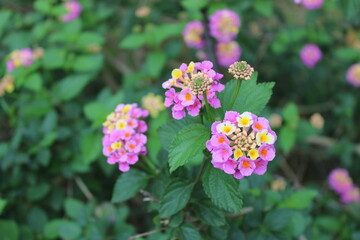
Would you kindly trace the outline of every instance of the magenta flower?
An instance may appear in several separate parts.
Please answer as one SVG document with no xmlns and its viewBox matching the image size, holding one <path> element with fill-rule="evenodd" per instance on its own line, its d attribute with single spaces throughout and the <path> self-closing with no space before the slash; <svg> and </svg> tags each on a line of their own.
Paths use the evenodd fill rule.
<svg viewBox="0 0 360 240">
<path fill-rule="evenodd" d="M 61 20 L 64 22 L 67 22 L 75 20 L 80 14 L 82 10 L 82 6 L 81 5 L 78 1 L 74 0 L 70 0 L 65 3 L 65 8 L 67 11 L 67 13 L 65 15 L 61 16 Z"/>
<path fill-rule="evenodd" d="M 212 163 L 215 168 L 219 168 L 228 174 L 232 174 L 235 178 L 240 179 L 245 176 L 249 176 L 253 174 L 262 175 L 266 172 L 268 163 L 268 162 L 274 160 L 276 151 L 274 145 L 277 138 L 276 133 L 272 131 L 267 120 L 257 116 L 249 112 L 240 113 L 233 111 L 226 111 L 223 122 L 217 121 L 213 123 L 211 129 L 212 135 L 211 139 L 207 141 L 206 146 L 212 155 Z"/>
<path fill-rule="evenodd" d="M 348 70 L 346 74 L 346 78 L 348 82 L 352 85 L 356 87 L 360 87 L 360 63 L 355 63 L 357 64 L 353 64 Z"/>
<path fill-rule="evenodd" d="M 188 65 L 182 64 L 179 69 L 174 69 L 172 72 L 172 78 L 162 84 L 163 89 L 168 89 L 165 93 L 166 99 L 165 97 L 164 105 L 168 107 L 172 106 L 172 115 L 174 119 L 180 119 L 186 116 L 186 110 L 189 115 L 194 116 L 198 115 L 202 106 L 205 101 L 203 93 L 205 93 L 209 105 L 215 108 L 221 107 L 221 104 L 215 93 L 220 92 L 224 89 L 224 85 L 218 82 L 224 75 L 217 73 L 212 69 L 213 65 L 211 61 L 204 61 L 202 62 L 192 62 Z M 176 93 L 176 88 L 181 90 Z"/>
<path fill-rule="evenodd" d="M 139 159 L 139 155 L 146 155 L 147 152 L 145 144 L 147 143 L 147 138 L 143 133 L 147 131 L 147 123 L 139 119 L 139 118 L 148 116 L 148 111 L 142 109 L 137 107 L 137 104 L 119 104 L 113 112 L 107 116 L 107 120 L 103 124 L 104 128 L 103 129 L 104 136 L 102 141 L 103 145 L 103 154 L 109 159 L 106 161 L 110 164 L 118 164 L 120 171 L 125 172 L 129 170 L 131 165 L 135 164 Z"/>
<path fill-rule="evenodd" d="M 210 33 L 217 41 L 222 42 L 226 42 L 230 41 L 234 39 L 238 33 L 241 22 L 239 16 L 233 11 L 226 9 L 222 9 L 224 10 L 217 10 L 214 14 L 209 17 L 209 23 Z"/>
<path fill-rule="evenodd" d="M 15 66 L 12 60 L 8 60 L 6 63 L 6 71 L 8 72 L 12 72 L 15 68 Z"/>
<path fill-rule="evenodd" d="M 183 37 L 186 44 L 189 47 L 197 49 L 201 49 L 204 47 L 205 43 L 204 39 L 203 38 L 204 30 L 204 26 L 202 22 L 200 21 L 192 21 L 187 24 L 183 32 Z"/>
<path fill-rule="evenodd" d="M 218 61 L 221 66 L 228 67 L 235 62 L 239 60 L 242 52 L 240 45 L 235 41 L 232 41 L 228 42 L 220 42 L 216 44 L 216 54 Z"/>
<path fill-rule="evenodd" d="M 337 168 L 332 170 L 328 177 L 328 181 L 330 186 L 333 190 L 339 194 L 341 194 L 350 189 L 351 187 L 352 189 L 353 183 L 351 178 L 349 175 L 348 171 L 345 169 L 339 168 Z"/>
<path fill-rule="evenodd" d="M 317 45 L 313 44 L 307 44 L 301 49 L 300 53 L 300 57 L 303 63 L 309 68 L 313 68 L 322 58 L 322 53 L 320 49 Z"/>
<path fill-rule="evenodd" d="M 341 199 L 342 203 L 346 204 L 351 203 L 355 203 L 360 202 L 360 189 L 358 187 L 354 186 L 351 187 L 351 188 L 341 194 Z"/>
<path fill-rule="evenodd" d="M 323 4 L 323 0 L 301 0 L 301 2 L 304 8 L 306 8 L 310 10 L 312 10 L 316 9 L 321 8 Z M 294 0 L 298 2 L 300 1 L 298 0 Z"/>
<path fill-rule="evenodd" d="M 25 48 L 17 50 L 16 50 L 10 53 L 6 62 L 6 70 L 7 72 L 11 72 L 15 70 L 17 68 L 22 66 L 26 67 L 30 67 L 28 66 L 32 65 L 33 61 L 37 59 L 37 56 L 35 55 L 33 50 L 29 48 Z"/>
</svg>

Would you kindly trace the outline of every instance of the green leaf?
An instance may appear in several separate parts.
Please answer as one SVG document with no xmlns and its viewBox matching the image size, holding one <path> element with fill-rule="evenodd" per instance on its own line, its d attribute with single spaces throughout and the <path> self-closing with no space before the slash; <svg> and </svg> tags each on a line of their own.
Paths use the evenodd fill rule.
<svg viewBox="0 0 360 240">
<path fill-rule="evenodd" d="M 85 105 L 83 111 L 84 109 L 84 113 L 87 118 L 92 121 L 94 126 L 98 126 L 99 125 L 106 120 L 106 117 L 109 113 L 104 105 L 98 102 L 92 102 Z"/>
<path fill-rule="evenodd" d="M 200 240 L 201 238 L 201 236 L 199 232 L 194 226 L 194 225 L 190 223 L 186 223 L 181 226 L 179 230 L 182 237 L 182 239 L 187 240 Z"/>
<path fill-rule="evenodd" d="M 19 230 L 18 226 L 14 221 L 0 220 L 0 227 L 1 239 L 4 240 L 18 240 L 19 238 Z"/>
<path fill-rule="evenodd" d="M 341 48 L 337 48 L 334 52 L 336 58 L 339 59 L 350 62 L 355 62 L 360 61 L 360 59 L 359 52 L 350 47 L 343 47 Z"/>
<path fill-rule="evenodd" d="M 95 55 L 86 55 L 78 56 L 73 64 L 73 68 L 75 71 L 82 72 L 88 72 L 97 71 L 101 68 L 103 61 L 103 57 L 101 54 L 97 54 Z"/>
<path fill-rule="evenodd" d="M 101 152 L 101 135 L 98 133 L 87 133 L 82 136 L 80 145 L 81 149 L 81 159 L 83 163 L 88 164 L 92 162 L 98 158 L 100 156 Z"/>
<path fill-rule="evenodd" d="M 134 49 L 138 48 L 142 46 L 146 43 L 146 39 L 144 35 L 144 34 L 137 33 L 133 33 L 128 35 L 120 42 L 119 46 L 120 48 L 129 49 Z"/>
<path fill-rule="evenodd" d="M 172 172 L 178 168 L 178 167 L 182 166 L 199 154 L 205 149 L 205 145 L 206 141 L 210 139 L 210 130 L 206 127 L 200 124 L 190 124 L 182 129 L 174 138 L 171 144 L 169 151 L 169 158 L 170 172 Z"/>
<path fill-rule="evenodd" d="M 212 226 L 222 226 L 226 224 L 224 213 L 215 206 L 212 204 L 210 200 L 202 200 L 204 201 L 196 202 L 193 206 L 193 208 L 196 215 L 200 220 Z"/>
<path fill-rule="evenodd" d="M 43 64 L 44 68 L 48 69 L 52 69 L 61 68 L 63 65 L 65 61 L 65 57 L 66 53 L 62 48 L 49 48 L 51 49 L 47 49 L 44 51 Z"/>
<path fill-rule="evenodd" d="M 28 225 L 30 228 L 38 233 L 42 233 L 45 225 L 48 219 L 46 214 L 45 211 L 40 208 L 36 207 L 35 207 L 31 209 L 27 217 L 27 221 Z"/>
<path fill-rule="evenodd" d="M 189 201 L 192 190 L 194 186 L 194 184 L 189 181 L 187 181 L 180 179 L 173 179 L 170 183 L 166 188 L 161 198 L 159 211 L 160 215 L 161 218 L 169 217 L 184 208 L 188 201 Z"/>
<path fill-rule="evenodd" d="M 285 106 L 283 113 L 282 113 L 287 125 L 293 128 L 296 128 L 298 124 L 299 116 L 298 108 L 297 107 L 295 103 L 291 102 Z"/>
<path fill-rule="evenodd" d="M 291 219 L 292 215 L 292 211 L 288 209 L 277 209 L 267 213 L 264 219 L 264 223 L 270 230 L 275 231 L 279 231 L 284 228 L 288 224 Z"/>
<path fill-rule="evenodd" d="M 54 96 L 57 100 L 69 100 L 75 97 L 80 94 L 84 87 L 88 84 L 91 79 L 90 75 L 84 74 L 79 74 L 77 75 L 72 75 L 67 77 L 62 80 L 61 80 L 53 87 L 52 92 Z"/>
<path fill-rule="evenodd" d="M 24 87 L 26 87 L 26 88 L 36 92 L 40 90 L 42 86 L 42 78 L 40 74 L 38 73 L 33 73 L 28 77 L 24 83 Z"/>
<path fill-rule="evenodd" d="M 184 127 L 194 122 L 194 121 L 189 118 L 184 118 L 180 120 L 175 120 L 173 119 L 169 121 L 168 122 L 168 123 L 160 127 L 159 126 L 158 133 L 159 137 L 163 147 L 165 150 L 169 150 L 171 144 L 176 134 Z"/>
<path fill-rule="evenodd" d="M 79 37 L 76 43 L 80 46 L 86 48 L 91 45 L 102 45 L 104 42 L 104 37 L 101 35 L 95 32 L 82 32 Z"/>
<path fill-rule="evenodd" d="M 30 201 L 35 201 L 43 198 L 49 192 L 50 188 L 50 186 L 49 185 L 45 183 L 41 183 L 41 184 L 27 188 L 26 192 L 27 198 Z"/>
<path fill-rule="evenodd" d="M 82 230 L 79 224 L 75 222 L 71 221 L 67 221 L 61 224 L 60 223 L 58 230 L 59 236 L 65 239 L 79 239 L 79 238 L 81 234 Z"/>
<path fill-rule="evenodd" d="M 285 153 L 287 153 L 292 149 L 296 142 L 296 130 L 288 126 L 285 126 L 280 129 L 279 138 L 279 142 L 280 146 Z"/>
<path fill-rule="evenodd" d="M 195 1 L 191 0 L 182 0 L 181 3 L 182 6 L 189 11 L 198 10 L 202 9 L 203 8 L 207 5 L 209 1 L 207 0 L 199 0 Z"/>
<path fill-rule="evenodd" d="M 228 211 L 238 213 L 242 208 L 243 201 L 242 200 L 242 196 L 239 191 L 239 181 L 235 179 L 232 175 L 227 174 L 220 170 L 213 167 L 209 163 L 205 170 L 202 179 L 204 191 L 215 205 Z"/>
<path fill-rule="evenodd" d="M 5 26 L 7 26 L 7 23 L 10 19 L 11 15 L 11 11 L 9 10 L 1 10 L 0 13 L 0 36 L 1 36 L 4 30 Z"/>
<path fill-rule="evenodd" d="M 46 14 L 50 12 L 51 10 L 52 5 L 50 1 L 46 0 L 38 0 L 34 2 L 34 6 L 35 10 L 37 10 L 39 12 L 44 13 Z"/>
<path fill-rule="evenodd" d="M 303 189 L 293 193 L 277 206 L 280 208 L 288 208 L 295 209 L 299 210 L 304 209 L 309 207 L 313 200 L 318 194 L 319 193 L 315 190 L 311 189 Z"/>
<path fill-rule="evenodd" d="M 148 55 L 144 64 L 145 70 L 151 77 L 158 77 L 160 74 L 162 70 L 165 65 L 166 61 L 166 57 L 164 53 L 162 52 L 153 52 Z"/>
<path fill-rule="evenodd" d="M 6 206 L 8 201 L 6 199 L 0 198 L 0 215 L 1 215 L 3 211 Z"/>
<path fill-rule="evenodd" d="M 255 0 L 254 3 L 254 7 L 256 11 L 262 15 L 267 17 L 271 17 L 273 13 L 273 3 L 271 1 L 265 0 Z"/>
<path fill-rule="evenodd" d="M 111 201 L 115 203 L 120 202 L 126 201 L 134 196 L 142 189 L 146 187 L 148 181 L 148 177 L 145 173 L 135 169 L 131 169 L 130 171 L 123 174 L 117 179 L 113 192 L 112 200 Z"/>
<path fill-rule="evenodd" d="M 183 211 L 179 211 L 179 212 L 172 216 L 171 217 L 169 221 L 169 226 L 173 227 L 177 227 L 180 226 L 180 225 L 183 221 Z"/>
<path fill-rule="evenodd" d="M 252 76 L 250 80 L 243 81 L 239 92 L 234 104 L 230 110 L 231 99 L 232 100 L 236 86 L 238 80 L 233 80 L 225 84 L 225 90 L 218 95 L 220 99 L 222 104 L 222 108 L 223 112 L 233 110 L 241 113 L 247 111 L 251 112 L 255 114 L 259 114 L 267 104 L 272 94 L 272 89 L 276 83 L 271 82 L 256 84 L 257 72 L 255 72 Z"/>
<path fill-rule="evenodd" d="M 320 216 L 315 219 L 315 224 L 327 232 L 334 233 L 335 233 L 341 230 L 341 226 L 342 227 L 340 219 L 337 218 L 332 216 Z"/>
<path fill-rule="evenodd" d="M 65 211 L 67 215 L 75 220 L 83 226 L 86 226 L 87 220 L 86 208 L 84 204 L 80 201 L 76 199 L 71 198 L 67 198 L 64 203 L 64 205 Z"/>
</svg>

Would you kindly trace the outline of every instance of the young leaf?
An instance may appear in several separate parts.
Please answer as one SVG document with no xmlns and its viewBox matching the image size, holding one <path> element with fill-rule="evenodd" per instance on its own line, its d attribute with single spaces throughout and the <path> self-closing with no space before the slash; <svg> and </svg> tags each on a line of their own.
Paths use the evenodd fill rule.
<svg viewBox="0 0 360 240">
<path fill-rule="evenodd" d="M 239 191 L 239 181 L 235 179 L 232 175 L 229 175 L 220 170 L 208 165 L 205 170 L 202 178 L 203 186 L 205 192 L 214 204 L 228 211 L 237 213 L 241 210 L 243 202 L 242 200 L 242 196 Z"/>
<path fill-rule="evenodd" d="M 169 150 L 171 144 L 176 134 L 184 127 L 194 122 L 189 118 L 183 118 L 185 119 L 177 120 L 171 120 L 166 124 L 158 128 L 158 135 L 162 144 L 162 145 L 165 150 Z"/>
<path fill-rule="evenodd" d="M 146 187 L 148 179 L 148 176 L 143 172 L 139 171 L 135 169 L 131 169 L 130 171 L 123 174 L 117 179 L 114 189 L 112 199 L 111 201 L 115 203 L 125 201 L 131 198 L 137 194 L 137 192 Z"/>
<path fill-rule="evenodd" d="M 297 209 L 299 210 L 307 208 L 311 203 L 314 198 L 318 195 L 318 191 L 311 189 L 303 189 L 293 193 L 287 198 L 279 204 L 278 208 L 286 208 Z"/>
<path fill-rule="evenodd" d="M 202 152 L 205 148 L 205 143 L 209 138 L 210 134 L 210 130 L 206 127 L 200 124 L 192 124 L 183 128 L 174 138 L 171 144 L 169 151 L 169 158 L 170 172 L 172 172 L 179 167 L 184 165 L 190 160 Z"/>
<path fill-rule="evenodd" d="M 270 229 L 274 231 L 278 231 L 284 228 L 290 221 L 293 213 L 291 210 L 287 209 L 277 209 L 267 213 L 264 219 L 264 224 Z"/>
<path fill-rule="evenodd" d="M 162 218 L 168 217 L 176 213 L 185 207 L 190 198 L 191 193 L 194 186 L 194 184 L 189 181 L 187 181 L 177 178 L 172 181 L 166 188 L 161 198 L 159 211 Z"/>
<path fill-rule="evenodd" d="M 216 207 L 208 200 L 203 200 L 205 201 L 198 202 L 194 204 L 194 210 L 197 217 L 204 222 L 212 226 L 221 226 L 225 224 L 225 218 L 223 212 Z"/>
<path fill-rule="evenodd" d="M 182 239 L 187 240 L 200 240 L 201 238 L 201 236 L 198 230 L 190 223 L 186 223 L 180 227 L 180 233 L 182 237 Z"/>
</svg>

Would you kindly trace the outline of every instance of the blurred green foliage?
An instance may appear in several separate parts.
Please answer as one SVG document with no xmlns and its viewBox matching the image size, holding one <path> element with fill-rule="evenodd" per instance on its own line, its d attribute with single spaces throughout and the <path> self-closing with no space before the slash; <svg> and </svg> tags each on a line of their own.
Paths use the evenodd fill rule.
<svg viewBox="0 0 360 240">
<path fill-rule="evenodd" d="M 345 72 L 350 65 L 360 61 L 360 4 L 358 0 L 326 0 L 323 8 L 313 11 L 304 10 L 289 0 L 269 1 L 265 0 L 223 1 L 200 0 L 164 1 L 152 0 L 141 2 L 129 0 L 109 1 L 81 0 L 83 11 L 78 19 L 65 23 L 58 20 L 65 10 L 57 0 L 15 1 L 2 0 L 0 12 L 0 53 L 1 59 L 0 76 L 5 76 L 5 57 L 13 50 L 27 47 L 44 49 L 44 56 L 28 68 L 19 68 L 11 74 L 15 79 L 15 91 L 0 98 L 0 240 L 35 239 L 126 239 L 138 233 L 159 229 L 156 233 L 136 239 L 315 239 L 359 239 L 360 208 L 358 204 L 342 206 L 326 184 L 326 177 L 331 169 L 340 166 L 348 168 L 356 184 L 360 185 L 359 173 L 360 115 L 360 92 L 345 82 Z M 203 176 L 203 186 L 189 184 L 186 180 L 195 176 L 192 166 L 199 167 L 201 160 L 195 151 L 185 159 L 180 153 L 173 154 L 173 159 L 180 158 L 185 162 L 170 165 L 172 181 L 168 170 L 167 153 L 173 148 L 172 143 L 179 143 L 184 150 L 192 146 L 177 133 L 186 126 L 202 141 L 206 138 L 196 133 L 197 119 L 187 118 L 180 121 L 170 120 L 168 112 L 163 112 L 156 118 L 149 119 L 148 144 L 149 155 L 164 174 L 158 179 L 152 179 L 147 173 L 134 169 L 121 175 L 115 166 L 108 166 L 101 152 L 101 124 L 118 103 L 139 102 L 146 93 L 162 94 L 161 83 L 169 78 L 171 69 L 196 58 L 196 53 L 184 45 L 181 35 L 186 22 L 203 18 L 202 10 L 209 14 L 220 8 L 229 8 L 240 14 L 242 25 L 237 40 L 243 49 L 242 58 L 250 63 L 259 73 L 261 82 L 249 81 L 242 86 L 234 110 L 240 111 L 249 110 L 269 117 L 276 112 L 281 123 L 276 125 L 279 137 L 277 157 L 265 176 L 254 176 L 238 181 L 211 167 Z M 301 64 L 298 53 L 302 46 L 310 42 L 318 44 L 323 51 L 324 58 L 312 71 Z M 319 111 L 325 120 L 324 128 L 318 129 L 309 121 L 311 115 Z M 225 105 L 229 105 L 234 82 L 230 81 L 221 96 Z M 141 189 L 147 189 L 153 195 L 137 194 Z M 138 12 L 146 6 L 149 13 L 143 16 Z M 282 179 L 284 187 L 273 187 Z M 222 110 L 214 112 L 217 117 L 223 114 Z M 263 110 L 271 96 L 270 105 Z M 206 194 L 212 195 L 210 202 Z M 142 201 L 147 197 L 149 202 Z"/>
</svg>

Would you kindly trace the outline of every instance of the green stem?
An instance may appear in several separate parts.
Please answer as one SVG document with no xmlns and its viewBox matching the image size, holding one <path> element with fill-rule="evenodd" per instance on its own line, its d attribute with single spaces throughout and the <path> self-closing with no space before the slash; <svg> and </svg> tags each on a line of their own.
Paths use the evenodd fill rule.
<svg viewBox="0 0 360 240">
<path fill-rule="evenodd" d="M 212 124 L 215 120 L 215 117 L 213 115 L 209 104 L 207 98 L 206 92 L 204 92 L 203 97 L 204 95 L 205 105 L 206 110 L 208 117 L 209 120 Z"/>
<path fill-rule="evenodd" d="M 156 167 L 152 162 L 147 156 L 142 156 L 143 159 L 146 164 L 150 169 L 152 173 L 156 175 L 158 173 L 158 169 Z"/>
<path fill-rule="evenodd" d="M 206 164 L 207 160 L 207 159 L 205 156 L 201 164 L 200 168 L 194 181 L 194 185 L 196 185 L 199 181 L 200 179 Z"/>
<path fill-rule="evenodd" d="M 237 83 L 235 91 L 232 99 L 231 102 L 229 110 L 232 110 L 234 104 L 238 95 L 241 85 L 242 81 L 242 79 L 238 79 L 240 80 L 237 80 Z"/>
</svg>

